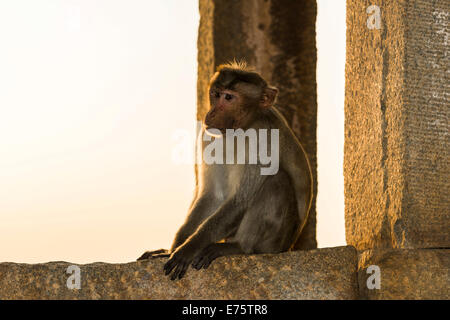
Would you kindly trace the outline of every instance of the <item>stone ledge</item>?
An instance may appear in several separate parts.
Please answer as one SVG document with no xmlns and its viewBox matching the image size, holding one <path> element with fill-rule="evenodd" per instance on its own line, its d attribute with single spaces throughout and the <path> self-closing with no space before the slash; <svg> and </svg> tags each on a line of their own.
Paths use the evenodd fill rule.
<svg viewBox="0 0 450 320">
<path fill-rule="evenodd" d="M 374 250 L 366 250 L 359 255 L 359 270 L 358 274 L 360 293 L 361 299 L 368 299 L 372 300 L 385 299 L 450 299 L 450 249 L 378 249 Z M 368 289 L 367 280 L 371 275 L 366 272 L 368 266 L 377 265 L 380 269 L 380 289 Z"/>
<path fill-rule="evenodd" d="M 298 251 L 276 254 L 222 257 L 213 262 L 207 270 L 197 270 L 190 268 L 182 280 L 172 281 L 165 276 L 162 270 L 165 259 L 159 259 L 121 264 L 96 263 L 79 265 L 81 272 L 81 289 L 68 289 L 66 283 L 70 275 L 65 272 L 70 263 L 66 262 L 52 262 L 41 264 L 0 263 L 0 299 L 354 299 L 358 299 L 357 270 L 357 252 L 352 246 L 342 247 L 318 249 L 309 251 Z"/>
</svg>

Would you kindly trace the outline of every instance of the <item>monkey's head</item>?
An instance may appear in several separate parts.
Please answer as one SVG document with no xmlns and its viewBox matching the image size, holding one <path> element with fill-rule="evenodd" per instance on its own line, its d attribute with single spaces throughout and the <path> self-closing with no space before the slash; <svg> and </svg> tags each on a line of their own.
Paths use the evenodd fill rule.
<svg viewBox="0 0 450 320">
<path fill-rule="evenodd" d="M 233 63 L 219 66 L 218 70 L 213 76 L 210 83 L 209 88 L 210 109 L 205 118 L 205 124 L 207 128 L 215 128 L 221 130 L 222 132 L 226 129 L 236 129 L 238 128 L 247 129 L 257 114 L 263 110 L 272 107 L 275 101 L 278 91 L 275 87 L 270 87 L 264 79 L 259 74 L 248 69 L 244 63 Z"/>
</svg>

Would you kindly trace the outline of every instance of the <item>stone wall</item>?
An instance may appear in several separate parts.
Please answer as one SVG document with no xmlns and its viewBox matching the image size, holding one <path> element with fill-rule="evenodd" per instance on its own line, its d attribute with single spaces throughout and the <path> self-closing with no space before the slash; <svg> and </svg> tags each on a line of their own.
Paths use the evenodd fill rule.
<svg viewBox="0 0 450 320">
<path fill-rule="evenodd" d="M 69 288 L 66 283 L 73 284 L 71 274 L 66 272 L 71 263 L 65 262 L 55 262 L 39 264 L 0 263 L 0 300 L 7 299 L 184 299 L 347 299 L 356 299 L 358 295 L 357 274 L 357 257 L 355 249 L 351 247 L 334 248 L 274 254 L 222 257 L 213 262 L 207 270 L 197 270 L 189 268 L 184 278 L 180 280 L 172 281 L 164 275 L 163 268 L 166 258 L 120 264 L 97 263 L 80 265 L 80 288 Z"/>
<path fill-rule="evenodd" d="M 280 89 L 277 106 L 285 116 L 307 152 L 312 167 L 314 179 L 314 199 L 309 218 L 297 245 L 298 250 L 317 248 L 316 230 L 315 197 L 317 193 L 316 129 L 317 121 L 316 82 L 316 53 L 315 36 L 316 2 L 311 0 L 305 1 L 275 0 L 238 0 L 234 1 L 222 0 L 213 1 L 207 0 L 200 0 L 200 21 L 198 41 L 198 104 L 197 119 L 203 119 L 208 109 L 208 101 L 207 88 L 209 80 L 219 65 L 230 61 L 243 59 L 256 68 L 268 82 Z"/>
<path fill-rule="evenodd" d="M 450 249 L 376 249 L 374 250 L 367 250 L 359 254 L 358 276 L 359 284 L 359 299 L 365 299 L 375 300 L 400 299 L 450 299 Z M 375 274 L 373 270 L 367 270 L 369 266 L 375 266 L 379 267 L 380 285 L 378 289 L 372 287 L 373 283 L 370 277 Z"/>
<path fill-rule="evenodd" d="M 180 280 L 172 281 L 164 275 L 163 268 L 166 258 L 120 264 L 96 263 L 76 265 L 79 269 L 79 288 L 74 287 L 74 271 L 67 272 L 68 267 L 75 265 L 67 262 L 53 262 L 37 264 L 0 263 L 0 300 L 19 299 L 150 299 L 155 300 L 170 299 L 222 299 L 241 300 L 276 299 L 280 300 L 319 299 L 450 299 L 450 250 L 400 249 L 368 250 L 358 255 L 354 247 L 350 246 L 303 251 L 301 250 L 279 254 L 243 255 L 217 258 L 207 270 L 196 270 L 189 268 L 184 278 Z M 376 264 L 380 269 L 380 288 L 369 288 L 371 273 L 367 273 L 368 266 Z"/>
<path fill-rule="evenodd" d="M 360 299 L 450 299 L 450 249 L 450 222 L 449 101 L 448 69 L 450 65 L 448 48 L 450 1 L 404 0 L 347 0 L 347 44 L 345 104 L 345 137 L 344 160 L 346 238 L 348 244 L 357 247 L 359 254 L 359 277 Z M 372 288 L 367 282 L 376 268 L 381 280 L 379 288 Z M 374 20 L 379 18 L 379 24 Z"/>
<path fill-rule="evenodd" d="M 389 1 L 347 0 L 347 60 L 346 65 L 344 174 L 345 178 L 346 236 L 348 243 L 361 250 L 377 247 L 414 248 L 450 247 L 450 214 L 449 125 L 448 120 L 450 116 L 448 70 L 449 64 L 448 47 L 450 2 L 421 0 L 399 1 Z M 369 29 L 367 25 L 369 15 L 366 11 L 369 6 L 374 4 L 380 7 L 381 29 Z"/>
</svg>

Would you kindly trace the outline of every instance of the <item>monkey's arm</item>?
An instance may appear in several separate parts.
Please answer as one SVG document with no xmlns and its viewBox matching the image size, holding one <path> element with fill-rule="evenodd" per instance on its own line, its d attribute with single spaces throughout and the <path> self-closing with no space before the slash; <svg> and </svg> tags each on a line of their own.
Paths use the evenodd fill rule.
<svg viewBox="0 0 450 320">
<path fill-rule="evenodd" d="M 221 207 L 216 210 L 214 214 L 207 218 L 187 240 L 173 252 L 164 267 L 166 276 L 172 272 L 171 279 L 175 280 L 177 277 L 181 279 L 197 254 L 198 254 L 205 248 L 212 243 L 219 241 L 230 235 L 238 225 L 244 212 L 243 205 L 237 205 L 235 197 L 223 203 Z"/>
<path fill-rule="evenodd" d="M 190 206 L 188 215 L 184 223 L 177 232 L 170 250 L 164 249 L 155 250 L 151 251 L 147 251 L 136 260 L 143 260 L 151 258 L 160 258 L 169 257 L 171 253 L 175 251 L 177 247 L 184 243 L 189 236 L 192 235 L 205 218 L 208 215 L 213 213 L 214 209 L 211 205 L 213 202 L 208 195 L 203 194 L 203 195 L 197 198 L 198 191 L 196 187 L 194 198 Z"/>
<path fill-rule="evenodd" d="M 213 199 L 207 194 L 203 194 L 193 201 L 190 208 L 189 212 L 185 221 L 176 234 L 172 245 L 170 251 L 172 253 L 181 245 L 185 242 L 187 238 L 191 236 L 197 229 L 203 221 L 208 215 L 212 214 L 214 209 L 212 205 Z"/>
</svg>

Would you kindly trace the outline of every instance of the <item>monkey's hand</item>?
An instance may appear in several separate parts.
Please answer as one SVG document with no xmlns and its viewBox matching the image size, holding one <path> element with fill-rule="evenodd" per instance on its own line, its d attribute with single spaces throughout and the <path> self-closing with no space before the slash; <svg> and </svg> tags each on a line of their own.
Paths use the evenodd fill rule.
<svg viewBox="0 0 450 320">
<path fill-rule="evenodd" d="M 169 251 L 166 249 L 158 249 L 160 250 L 148 251 L 147 251 L 138 258 L 137 260 L 145 260 L 150 258 L 152 259 L 156 258 L 169 257 L 170 255 Z"/>
<path fill-rule="evenodd" d="M 219 244 L 215 243 L 210 245 L 205 248 L 196 256 L 194 260 L 193 259 L 192 267 L 198 270 L 202 268 L 207 269 L 213 260 L 214 260 L 218 257 L 223 255 L 220 249 L 223 244 Z"/>
<path fill-rule="evenodd" d="M 192 248 L 185 244 L 177 248 L 171 255 L 169 259 L 164 266 L 165 274 L 168 275 L 172 272 L 171 276 L 171 280 L 175 280 L 176 278 L 181 279 L 184 275 L 195 257 L 196 251 L 194 248 Z"/>
</svg>

